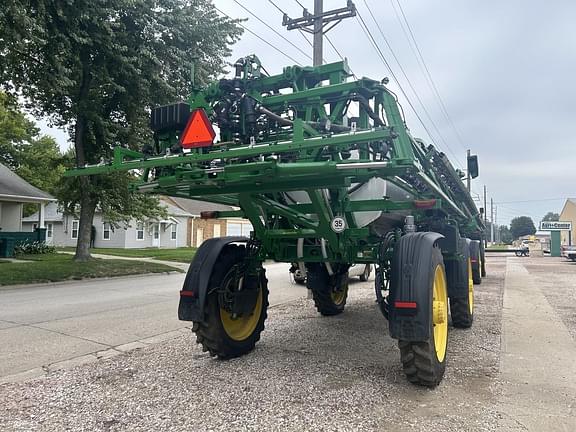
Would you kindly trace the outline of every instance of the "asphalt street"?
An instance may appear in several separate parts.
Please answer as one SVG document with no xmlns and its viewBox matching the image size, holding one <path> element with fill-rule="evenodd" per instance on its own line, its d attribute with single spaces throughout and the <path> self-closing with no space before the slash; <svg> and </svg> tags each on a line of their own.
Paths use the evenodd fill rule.
<svg viewBox="0 0 576 432">
<path fill-rule="evenodd" d="M 179 321 L 177 317 L 178 293 L 182 286 L 185 274 L 163 274 L 134 277 L 79 281 L 0 290 L 0 382 L 18 380 L 42 375 L 50 371 L 116 355 L 121 352 L 144 346 L 181 335 L 183 331 L 188 334 L 191 323 Z M 291 283 L 287 264 L 275 263 L 266 265 L 271 305 L 278 305 L 307 295 L 305 287 Z"/>
<path fill-rule="evenodd" d="M 352 282 L 345 313 L 332 317 L 320 317 L 302 287 L 290 285 L 285 266 L 267 270 L 275 306 L 269 311 L 266 328 L 254 352 L 230 361 L 220 361 L 203 352 L 188 329 L 177 328 L 171 289 L 164 292 L 158 286 L 172 284 L 176 292 L 183 276 L 113 280 L 133 288 L 106 288 L 107 281 L 83 285 L 81 292 L 100 289 L 88 299 L 96 304 L 83 306 L 87 317 L 103 313 L 99 320 L 88 320 L 72 311 L 86 301 L 79 295 L 65 296 L 65 287 L 59 287 L 61 319 L 41 303 L 54 304 L 49 294 L 12 299 L 12 309 L 18 308 L 30 325 L 14 325 L 12 316 L 0 333 L 23 327 L 18 339 L 12 339 L 10 348 L 2 338 L 2 366 L 8 349 L 19 353 L 10 361 L 15 367 L 30 368 L 28 356 L 41 356 L 44 349 L 58 354 L 46 337 L 61 334 L 62 322 L 71 323 L 64 330 L 80 343 L 98 343 L 87 351 L 114 345 L 113 357 L 84 363 L 86 355 L 41 370 L 45 376 L 11 375 L 15 382 L 0 384 L 0 430 L 5 431 L 251 431 L 455 431 L 571 432 L 576 430 L 576 265 L 560 258 L 540 257 L 520 258 L 503 254 L 487 255 L 488 275 L 475 289 L 475 322 L 471 329 L 449 329 L 447 374 L 435 390 L 409 385 L 402 370 L 396 341 L 388 336 L 387 324 L 374 302 L 373 282 Z M 108 315 L 101 305 L 114 296 L 119 300 L 136 297 L 140 303 Z M 275 292 L 284 282 L 298 298 L 277 299 Z M 90 326 L 115 314 L 117 320 L 102 332 Z M 153 315 L 151 307 L 163 301 L 168 305 L 166 315 Z M 51 330 L 28 341 L 26 330 Z M 120 353 L 121 346 L 112 344 L 133 340 L 130 352 Z M 7 312 L 3 302 L 7 293 L 0 293 L 1 313 Z M 30 287 L 31 294 L 42 290 Z M 128 332 L 126 340 L 117 336 Z"/>
</svg>

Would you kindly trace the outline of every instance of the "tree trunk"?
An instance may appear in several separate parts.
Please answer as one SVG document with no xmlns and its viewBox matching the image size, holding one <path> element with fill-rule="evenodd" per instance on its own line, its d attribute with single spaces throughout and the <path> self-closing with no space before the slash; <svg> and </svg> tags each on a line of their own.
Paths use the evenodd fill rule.
<svg viewBox="0 0 576 432">
<path fill-rule="evenodd" d="M 74 261 L 86 261 L 92 258 L 89 251 L 92 227 L 97 201 L 92 195 L 92 180 L 89 175 L 88 177 L 79 177 L 81 194 L 79 228 L 77 244 Z M 86 161 L 83 143 L 83 137 L 85 133 L 86 121 L 84 116 L 80 114 L 77 119 L 75 127 L 75 145 L 77 166 L 83 166 Z"/>
<path fill-rule="evenodd" d="M 80 182 L 84 191 L 87 191 L 82 196 L 81 203 L 79 227 L 78 237 L 76 251 L 74 259 L 76 261 L 88 261 L 91 257 L 89 248 L 90 244 L 93 221 L 97 202 L 92 199 L 91 195 L 88 191 L 90 190 L 90 180 L 89 176 L 84 178 L 80 178 Z"/>
<path fill-rule="evenodd" d="M 79 229 L 76 251 L 74 261 L 86 261 L 92 258 L 89 250 L 93 220 L 97 202 L 92 193 L 92 180 L 89 175 L 88 177 L 80 177 L 81 193 Z M 82 61 L 82 76 L 78 93 L 77 101 L 78 112 L 76 120 L 74 135 L 74 142 L 76 157 L 76 164 L 80 167 L 85 165 L 87 161 L 87 157 L 84 146 L 84 139 L 86 135 L 88 123 L 85 111 L 89 102 L 89 92 L 91 79 L 88 53 L 84 53 L 81 57 Z"/>
</svg>

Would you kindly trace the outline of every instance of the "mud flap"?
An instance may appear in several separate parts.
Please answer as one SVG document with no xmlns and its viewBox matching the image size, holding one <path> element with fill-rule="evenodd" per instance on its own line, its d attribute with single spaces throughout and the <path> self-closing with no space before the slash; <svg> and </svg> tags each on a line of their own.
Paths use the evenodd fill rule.
<svg viewBox="0 0 576 432">
<path fill-rule="evenodd" d="M 188 321 L 204 321 L 204 307 L 207 295 L 208 286 L 214 265 L 216 264 L 218 257 L 225 246 L 231 243 L 246 243 L 250 239 L 243 237 L 222 237 L 205 240 L 198 249 L 190 265 L 184 282 L 182 291 L 180 291 L 180 300 L 178 310 L 178 316 L 179 320 Z"/>
<path fill-rule="evenodd" d="M 389 331 L 392 338 L 408 341 L 427 341 L 430 337 L 431 319 L 432 279 L 434 273 L 431 269 L 432 263 L 432 251 L 438 240 L 444 237 L 440 234 L 433 232 L 420 232 L 403 235 L 397 243 L 394 248 L 390 286 L 389 303 Z"/>
</svg>

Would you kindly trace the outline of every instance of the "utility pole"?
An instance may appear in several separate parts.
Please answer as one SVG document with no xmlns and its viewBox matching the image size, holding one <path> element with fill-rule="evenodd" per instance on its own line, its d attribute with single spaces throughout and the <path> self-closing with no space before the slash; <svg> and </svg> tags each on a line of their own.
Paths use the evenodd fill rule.
<svg viewBox="0 0 576 432">
<path fill-rule="evenodd" d="M 484 214 L 484 224 L 486 227 L 487 217 L 487 203 L 486 199 L 487 199 L 486 189 L 486 185 L 484 185 L 483 188 L 483 194 L 484 208 L 483 206 Z M 484 243 L 485 249 L 487 246 L 487 239 L 485 234 L 484 236 Z"/>
<path fill-rule="evenodd" d="M 483 192 L 484 210 L 484 222 L 486 225 L 487 219 L 487 198 L 486 185 L 484 185 L 483 188 Z"/>
<path fill-rule="evenodd" d="M 352 1 L 348 0 L 346 7 L 323 12 L 323 0 L 314 0 L 314 13 L 310 14 L 307 9 L 303 9 L 303 17 L 293 19 L 289 18 L 287 14 L 284 15 L 282 24 L 289 30 L 299 29 L 307 32 L 313 34 L 313 66 L 320 66 L 323 62 L 323 35 L 333 28 L 344 19 L 356 16 L 356 7 Z M 334 23 L 328 27 L 329 23 Z"/>
<path fill-rule="evenodd" d="M 499 227 L 497 223 L 497 206 L 494 206 L 495 218 L 495 223 L 494 223 L 496 227 L 495 240 L 498 245 L 500 242 L 500 231 Z"/>
<path fill-rule="evenodd" d="M 470 149 L 468 149 L 467 152 L 467 160 L 466 158 L 467 164 L 467 189 L 469 193 L 471 190 L 471 181 L 470 170 L 468 166 L 468 161 L 470 157 L 471 153 Z"/>
<path fill-rule="evenodd" d="M 494 244 L 494 214 L 493 205 L 493 201 L 492 197 L 490 201 L 491 203 L 491 243 Z"/>
</svg>

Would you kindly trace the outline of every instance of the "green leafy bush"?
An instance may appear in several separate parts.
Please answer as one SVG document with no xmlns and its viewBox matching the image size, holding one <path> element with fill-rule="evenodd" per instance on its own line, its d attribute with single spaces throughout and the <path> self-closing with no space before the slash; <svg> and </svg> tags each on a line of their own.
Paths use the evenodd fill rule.
<svg viewBox="0 0 576 432">
<path fill-rule="evenodd" d="M 55 247 L 49 245 L 44 242 L 36 241 L 32 242 L 26 242 L 20 243 L 15 246 L 14 251 L 15 255 L 34 254 L 46 254 L 55 252 Z"/>
</svg>

